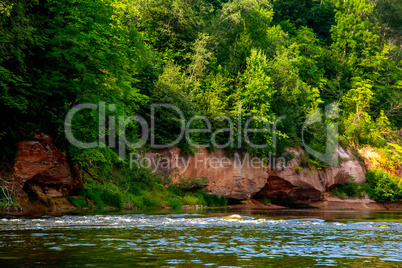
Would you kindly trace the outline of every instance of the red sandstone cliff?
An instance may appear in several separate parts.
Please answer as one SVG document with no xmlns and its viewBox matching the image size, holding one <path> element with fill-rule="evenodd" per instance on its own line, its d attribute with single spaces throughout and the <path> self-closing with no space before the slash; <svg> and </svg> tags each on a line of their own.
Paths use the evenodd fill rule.
<svg viewBox="0 0 402 268">
<path fill-rule="evenodd" d="M 311 166 L 303 166 L 303 150 L 288 149 L 294 158 L 286 163 L 276 161 L 273 167 L 266 163 L 274 159 L 266 159 L 262 162 L 258 159 L 245 154 L 237 153 L 229 155 L 227 151 L 220 149 L 213 151 L 201 148 L 195 156 L 181 156 L 179 148 L 173 148 L 155 153 L 149 152 L 146 155 L 149 165 L 157 171 L 170 174 L 174 182 L 178 182 L 180 177 L 190 178 L 201 177 L 207 177 L 209 181 L 206 192 L 239 200 L 250 200 L 251 198 L 266 197 L 277 203 L 287 204 L 292 203 L 317 204 L 324 202 L 330 198 L 326 193 L 333 186 L 346 183 L 352 177 L 358 183 L 364 182 L 364 169 L 350 151 L 338 147 L 335 156 L 341 160 L 338 166 L 319 170 Z M 18 155 L 14 168 L 15 172 L 7 181 L 3 180 L 7 187 L 17 195 L 18 201 L 25 210 L 48 210 L 73 208 L 66 198 L 72 191 L 78 192 L 82 188 L 83 184 L 78 167 L 71 170 L 68 165 L 65 155 L 57 150 L 49 135 L 39 134 L 31 141 L 26 141 L 18 143 Z"/>
<path fill-rule="evenodd" d="M 341 159 L 340 164 L 335 167 L 331 167 L 319 170 L 311 166 L 301 168 L 303 155 L 302 150 L 288 149 L 294 156 L 292 160 L 285 164 L 277 161 L 275 167 L 271 168 L 265 163 L 259 163 L 259 159 L 251 157 L 247 154 L 227 156 L 224 150 L 218 149 L 211 151 L 202 148 L 195 156 L 180 156 L 180 149 L 174 148 L 156 153 L 146 153 L 147 162 L 156 170 L 168 172 L 176 183 L 181 175 L 188 178 L 207 177 L 209 181 L 206 192 L 233 199 L 244 200 L 254 197 L 266 197 L 279 203 L 289 203 L 321 201 L 325 199 L 324 193 L 336 185 L 346 183 L 350 178 L 354 178 L 357 183 L 362 183 L 365 179 L 363 168 L 350 151 L 338 147 L 335 156 Z"/>
<path fill-rule="evenodd" d="M 18 144 L 18 154 L 14 168 L 15 172 L 8 180 L 8 188 L 16 194 L 18 201 L 23 208 L 27 210 L 39 210 L 66 209 L 73 208 L 66 198 L 71 190 L 82 189 L 82 181 L 79 175 L 79 170 L 76 169 L 73 176 L 68 165 L 65 155 L 58 151 L 53 144 L 50 136 L 43 134 L 34 136 L 36 137 L 31 141 L 23 141 Z"/>
</svg>

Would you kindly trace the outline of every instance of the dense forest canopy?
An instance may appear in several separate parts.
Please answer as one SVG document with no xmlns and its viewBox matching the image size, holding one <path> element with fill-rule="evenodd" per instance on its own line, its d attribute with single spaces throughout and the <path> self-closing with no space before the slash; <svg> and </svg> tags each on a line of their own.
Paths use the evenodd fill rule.
<svg viewBox="0 0 402 268">
<path fill-rule="evenodd" d="M 150 130 L 157 144 L 166 144 L 175 139 L 180 131 L 181 122 L 176 112 L 168 109 L 157 109 L 153 117 L 149 111 L 153 103 L 168 103 L 180 108 L 187 120 L 195 116 L 206 116 L 212 124 L 212 130 L 227 128 L 229 119 L 236 121 L 240 111 L 243 126 L 249 117 L 258 116 L 266 119 L 256 119 L 250 125 L 257 129 L 273 123 L 276 117 L 285 116 L 276 126 L 275 133 L 254 133 L 249 137 L 254 144 L 268 143 L 268 147 L 258 150 L 244 143 L 240 149 L 258 155 L 271 153 L 282 154 L 287 146 L 300 146 L 303 121 L 317 111 L 330 104 L 339 103 L 339 139 L 344 145 L 355 147 L 366 145 L 383 149 L 391 155 L 401 153 L 402 104 L 401 99 L 402 79 L 402 0 L 224 0 L 104 0 L 100 1 L 78 0 L 1 0 L 0 5 L 0 114 L 0 162 L 9 164 L 15 155 L 15 144 L 38 131 L 50 133 L 61 147 L 67 148 L 72 160 L 83 166 L 90 164 L 105 165 L 110 163 L 123 164 L 118 160 L 116 148 L 102 147 L 83 150 L 69 145 L 64 135 L 64 119 L 70 109 L 80 103 L 99 103 L 114 104 L 116 109 L 105 109 L 109 119 L 121 116 L 140 115 L 147 120 L 155 120 L 156 127 Z M 73 129 L 76 137 L 83 141 L 92 141 L 98 139 L 98 111 L 87 110 L 74 116 Z M 311 148 L 325 153 L 327 120 L 310 125 L 306 130 L 305 138 Z M 134 142 L 139 137 L 140 129 L 138 124 L 132 123 L 127 125 L 126 138 Z M 205 144 L 211 140 L 211 133 L 194 133 L 191 138 L 196 144 Z M 230 142 L 229 133 L 222 131 L 212 137 L 221 145 Z M 184 141 L 178 145 L 190 154 L 195 148 Z M 192 128 L 205 128 L 205 120 L 193 120 Z M 232 133 L 235 140 L 242 136 L 241 129 Z M 100 135 L 108 136 L 109 129 Z"/>
</svg>

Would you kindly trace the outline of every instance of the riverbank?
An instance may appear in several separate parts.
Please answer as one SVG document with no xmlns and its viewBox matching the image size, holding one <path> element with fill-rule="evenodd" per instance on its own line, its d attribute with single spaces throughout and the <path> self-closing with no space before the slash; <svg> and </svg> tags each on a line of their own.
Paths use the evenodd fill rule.
<svg viewBox="0 0 402 268">
<path fill-rule="evenodd" d="M 402 211 L 402 202 L 398 202 L 390 203 L 392 202 L 384 203 L 376 202 L 375 200 L 367 198 L 349 198 L 343 199 L 336 197 L 329 196 L 326 200 L 317 202 L 305 203 L 301 204 L 304 206 L 299 206 L 289 207 L 260 202 L 256 200 L 243 201 L 242 204 L 230 205 L 231 208 L 246 209 L 276 210 L 287 209 L 304 210 L 308 209 L 315 210 L 372 210 L 395 211 Z"/>
<path fill-rule="evenodd" d="M 115 209 L 126 210 L 166 208 L 225 206 L 228 200 L 230 205 L 250 202 L 254 206 L 266 209 L 293 208 L 354 209 L 400 209 L 402 190 L 399 178 L 379 169 L 375 169 L 365 172 L 366 168 L 349 149 L 336 148 L 336 157 L 343 159 L 337 167 L 320 167 L 304 163 L 305 153 L 300 149 L 289 148 L 287 152 L 293 152 L 292 156 L 283 168 L 275 167 L 254 166 L 255 159 L 246 154 L 241 157 L 235 154 L 230 156 L 223 150 L 218 149 L 214 151 L 199 149 L 194 156 L 182 154 L 179 148 L 146 153 L 144 159 L 151 159 L 150 163 L 160 163 L 168 158 L 170 170 L 161 170 L 162 164 L 148 168 L 130 167 L 121 162 L 114 162 L 89 166 L 81 166 L 69 164 L 65 153 L 58 151 L 50 136 L 42 133 L 35 136 L 32 141 L 26 141 L 18 143 L 18 153 L 13 173 L 2 181 L 4 211 L 15 212 L 22 210 L 27 212 L 72 211 L 76 209 L 93 210 Z M 216 159 L 225 162 L 225 166 L 215 166 Z"/>
<path fill-rule="evenodd" d="M 287 207 L 258 201 L 253 199 L 242 201 L 236 204 L 230 204 L 226 206 L 214 207 L 199 205 L 184 205 L 174 208 L 170 206 L 147 208 L 135 208 L 126 206 L 122 208 L 118 208 L 109 206 L 99 209 L 95 206 L 87 207 L 76 207 L 69 203 L 67 199 L 63 200 L 64 204 L 56 207 L 32 206 L 27 209 L 23 210 L 19 207 L 11 208 L 7 210 L 2 210 L 3 214 L 32 216 L 39 215 L 64 215 L 74 213 L 83 214 L 110 213 L 135 213 L 150 212 L 167 213 L 213 211 L 217 210 L 250 215 L 254 214 L 258 215 L 266 213 L 283 213 L 283 211 L 292 211 L 297 214 L 298 212 L 309 213 L 316 213 L 324 215 L 330 214 L 335 212 L 360 211 L 368 211 L 365 213 L 371 213 L 370 211 L 402 211 L 402 202 L 388 203 L 380 203 L 368 198 L 351 198 L 343 199 L 336 197 L 329 197 L 324 201 L 310 203 L 309 206 L 299 207 Z"/>
</svg>

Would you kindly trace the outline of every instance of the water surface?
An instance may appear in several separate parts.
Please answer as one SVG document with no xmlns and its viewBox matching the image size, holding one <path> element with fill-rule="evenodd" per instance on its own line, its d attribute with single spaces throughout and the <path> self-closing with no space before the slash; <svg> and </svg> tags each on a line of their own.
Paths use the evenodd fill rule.
<svg viewBox="0 0 402 268">
<path fill-rule="evenodd" d="M 168 267 L 301 267 L 323 266 L 346 267 L 402 267 L 402 212 L 360 211 L 324 211 L 316 210 L 230 211 L 250 216 L 243 220 L 223 220 L 221 216 L 229 213 L 219 210 L 212 210 L 195 213 L 166 214 L 112 214 L 90 215 L 39 216 L 35 217 L 3 215 L 0 219 L 0 267 L 25 266 L 94 266 L 98 267 L 113 266 L 139 266 L 146 265 Z"/>
</svg>

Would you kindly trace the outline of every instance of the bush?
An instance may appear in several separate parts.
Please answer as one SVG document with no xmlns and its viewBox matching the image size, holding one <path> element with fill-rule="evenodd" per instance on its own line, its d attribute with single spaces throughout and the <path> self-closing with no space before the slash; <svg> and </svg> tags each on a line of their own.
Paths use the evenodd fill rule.
<svg viewBox="0 0 402 268">
<path fill-rule="evenodd" d="M 148 208 L 156 208 L 161 207 L 164 205 L 160 196 L 156 194 L 153 192 L 146 192 L 142 197 L 143 203 L 143 207 Z"/>
<path fill-rule="evenodd" d="M 91 184 L 91 185 L 85 187 L 82 194 L 83 196 L 84 197 L 94 202 L 100 210 L 101 209 L 106 205 L 106 206 L 110 206 L 118 208 L 122 208 L 122 200 L 121 196 L 117 193 L 111 192 L 106 186 L 99 184 L 100 185 L 95 184 Z"/>
<path fill-rule="evenodd" d="M 168 199 L 168 205 L 173 208 L 176 209 L 178 209 L 182 207 L 182 203 L 177 199 L 175 197 L 171 197 L 173 198 Z"/>
<path fill-rule="evenodd" d="M 68 201 L 74 206 L 78 208 L 84 207 L 88 207 L 89 206 L 85 200 L 81 197 L 68 197 Z"/>
<path fill-rule="evenodd" d="M 223 197 L 219 197 L 215 195 L 209 195 L 199 189 L 205 187 L 208 183 L 207 177 L 193 178 L 188 179 L 180 176 L 179 184 L 174 184 L 158 175 L 153 174 L 150 169 L 138 169 L 128 170 L 123 167 L 119 170 L 115 170 L 106 177 L 107 174 L 99 173 L 97 168 L 87 172 L 90 176 L 85 178 L 85 186 L 80 198 L 72 198 L 71 201 L 75 206 L 80 207 L 87 206 L 86 201 L 90 201 L 95 203 L 97 209 L 101 210 L 105 206 L 112 206 L 120 209 L 125 204 L 130 203 L 134 208 L 151 209 L 165 207 L 181 208 L 183 204 L 194 206 L 194 205 L 213 206 L 226 206 L 227 200 Z M 168 185 L 167 190 L 165 185 Z"/>
<path fill-rule="evenodd" d="M 331 190 L 331 194 L 334 196 L 336 196 L 342 199 L 346 199 L 348 197 L 344 191 L 342 191 L 341 187 L 337 186 L 339 187 L 335 187 Z"/>
<path fill-rule="evenodd" d="M 299 166 L 298 166 L 294 168 L 296 172 L 298 172 L 302 170 L 303 170 L 303 168 Z"/>
<path fill-rule="evenodd" d="M 0 208 L 9 207 L 20 207 L 19 203 L 17 202 L 15 197 L 15 193 L 7 189 L 6 187 L 0 186 Z"/>
<path fill-rule="evenodd" d="M 262 203 L 268 204 L 272 204 L 272 202 L 269 198 L 265 197 L 263 197 L 256 200 Z"/>
<path fill-rule="evenodd" d="M 391 175 L 385 171 L 380 169 L 377 169 L 366 172 L 366 180 L 370 187 L 369 195 L 375 200 L 379 202 L 384 202 L 389 201 L 394 202 L 398 202 L 402 200 L 402 179 L 398 177 Z"/>
<path fill-rule="evenodd" d="M 347 198 L 348 197 L 357 197 L 362 198 L 366 195 L 367 189 L 368 189 L 367 184 L 357 184 L 353 178 L 351 178 L 347 184 L 335 186 L 331 191 L 332 195 L 337 196 L 343 199 Z"/>
<path fill-rule="evenodd" d="M 183 204 L 192 206 L 197 205 L 208 206 L 210 207 L 225 206 L 227 205 L 227 199 L 224 197 L 219 197 L 216 195 L 207 194 L 202 190 L 198 190 L 198 191 L 190 193 L 186 193 L 184 197 L 183 198 Z"/>
<path fill-rule="evenodd" d="M 206 205 L 211 207 L 216 206 L 226 206 L 227 204 L 227 199 L 224 197 L 219 197 L 216 195 L 206 194 L 205 191 L 201 190 L 198 191 L 194 193 L 200 200 L 204 200 L 205 204 Z"/>
<path fill-rule="evenodd" d="M 198 204 L 199 204 L 200 200 L 195 196 L 194 196 L 187 194 L 186 194 L 183 199 L 183 204 L 185 205 L 194 206 Z"/>
<path fill-rule="evenodd" d="M 122 206 L 122 199 L 120 195 L 116 193 L 112 193 L 111 191 L 104 190 L 102 194 L 102 199 L 103 203 L 110 206 L 115 207 L 120 209 Z"/>
<path fill-rule="evenodd" d="M 190 191 L 194 189 L 200 189 L 205 188 L 208 184 L 209 183 L 208 178 L 204 177 L 197 178 L 199 177 L 193 178 L 186 178 L 180 175 L 176 175 L 179 176 L 179 182 L 176 186 L 181 189 L 185 191 Z"/>
</svg>

